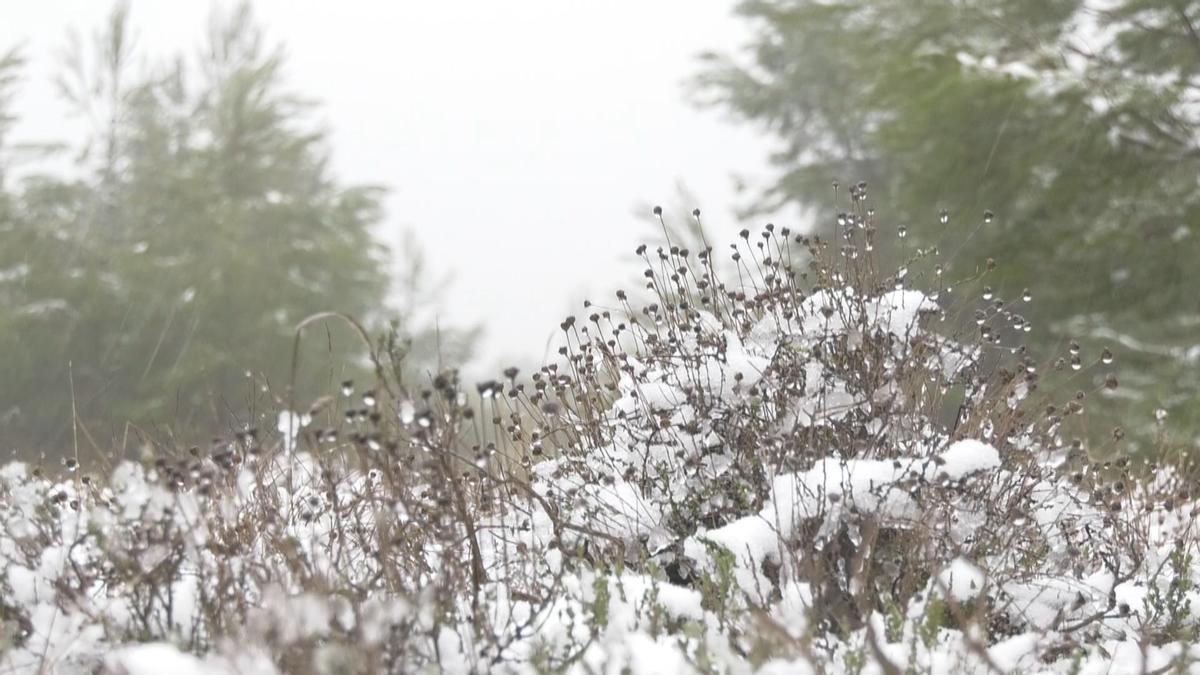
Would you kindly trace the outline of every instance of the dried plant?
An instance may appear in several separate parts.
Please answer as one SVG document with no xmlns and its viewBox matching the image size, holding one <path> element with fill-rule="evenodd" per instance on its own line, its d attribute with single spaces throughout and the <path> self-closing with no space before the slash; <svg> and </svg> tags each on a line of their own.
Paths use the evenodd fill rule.
<svg viewBox="0 0 1200 675">
<path fill-rule="evenodd" d="M 1088 365 L 1076 347 L 1044 369 L 1019 343 L 1032 328 L 1019 311 L 1032 297 L 1002 300 L 986 287 L 988 269 L 951 281 L 936 250 L 914 250 L 901 268 L 885 271 L 873 248 L 881 224 L 860 183 L 829 239 L 768 225 L 757 234 L 744 230 L 725 256 L 675 240 L 636 250 L 644 266 L 645 302 L 621 290 L 609 305 L 585 303 L 585 316 L 564 319 L 558 359 L 525 378 L 514 369 L 470 388 L 450 368 L 415 389 L 400 379 L 403 349 L 393 335 L 372 350 L 376 380 L 363 389 L 351 382 L 303 410 L 281 395 L 278 418 L 202 448 L 151 447 L 147 459 L 92 476 L 72 462 L 61 476 L 13 463 L 0 472 L 0 664 L 13 671 L 133 671 L 138 658 L 198 658 L 215 672 L 457 672 L 664 671 L 939 672 L 1079 669 L 1095 662 L 1189 669 L 1197 636 L 1194 465 L 1187 457 L 1157 466 L 1111 454 L 1118 445 L 1090 449 L 1072 437 L 1095 390 L 1075 390 L 1084 372 L 1104 372 L 1102 387 L 1117 387 L 1107 352 Z"/>
</svg>

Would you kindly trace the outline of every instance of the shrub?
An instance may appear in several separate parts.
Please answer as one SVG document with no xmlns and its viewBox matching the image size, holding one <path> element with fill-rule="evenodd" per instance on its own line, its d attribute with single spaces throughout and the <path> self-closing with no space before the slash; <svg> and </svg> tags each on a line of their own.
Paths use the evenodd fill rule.
<svg viewBox="0 0 1200 675">
<path fill-rule="evenodd" d="M 884 273 L 872 250 L 879 224 L 860 184 L 830 243 L 769 225 L 760 233 L 741 232 L 725 268 L 709 246 L 640 248 L 648 294 L 644 304 L 619 291 L 613 306 L 586 305 L 587 317 L 564 319 L 561 358 L 523 380 L 513 368 L 468 392 L 451 369 L 414 392 L 399 385 L 398 353 L 381 342 L 372 388 L 321 401 L 203 449 L 154 448 L 158 457 L 96 478 L 74 472 L 57 478 L 15 463 L 0 474 L 4 663 L 11 668 L 139 672 L 144 663 L 173 659 L 217 672 L 478 671 L 541 672 L 874 672 L 1189 667 L 1197 630 L 1191 464 L 1164 465 L 1153 471 L 1069 439 L 1093 391 L 1064 395 L 1085 365 L 1073 348 L 1056 368 L 1041 369 L 1017 342 L 1030 328 L 1018 308 L 982 287 L 987 271 L 952 282 L 939 272 L 937 251 L 917 251 L 900 270 Z M 928 289 L 916 291 L 912 281 L 927 267 Z"/>
</svg>

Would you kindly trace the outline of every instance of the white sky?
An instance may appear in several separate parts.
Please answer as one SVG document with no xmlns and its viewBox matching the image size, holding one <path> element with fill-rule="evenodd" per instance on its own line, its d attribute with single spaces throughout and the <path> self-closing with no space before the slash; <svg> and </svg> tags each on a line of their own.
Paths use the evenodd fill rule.
<svg viewBox="0 0 1200 675">
<path fill-rule="evenodd" d="M 343 180 L 382 184 L 391 188 L 383 237 L 397 243 L 404 228 L 414 229 L 435 269 L 455 274 L 440 313 L 445 324 L 481 323 L 486 330 L 477 366 L 540 362 L 545 342 L 565 314 L 579 312 L 583 298 L 608 300 L 616 287 L 629 284 L 635 245 L 653 236 L 645 220 L 633 213 L 635 203 L 680 206 L 675 185 L 682 181 L 698 197 L 707 225 L 725 239 L 741 227 L 733 218 L 735 173 L 760 186 L 766 172 L 767 143 L 711 111 L 698 111 L 685 102 L 683 81 L 697 70 L 696 54 L 705 49 L 731 50 L 745 41 L 746 27 L 731 15 L 733 0 L 659 0 L 473 2 L 334 0 L 257 0 L 254 11 L 272 39 L 286 44 L 292 88 L 323 103 L 322 118 L 332 132 L 334 166 Z M 71 137 L 71 124 L 50 83 L 69 28 L 88 36 L 100 26 L 111 5 L 101 0 L 0 0 L 6 6 L 0 28 L 0 50 L 21 43 L 30 63 L 17 103 L 24 120 L 16 135 L 25 140 Z M 162 55 L 196 48 L 200 43 L 212 3 L 133 0 L 132 17 L 142 54 Z"/>
</svg>

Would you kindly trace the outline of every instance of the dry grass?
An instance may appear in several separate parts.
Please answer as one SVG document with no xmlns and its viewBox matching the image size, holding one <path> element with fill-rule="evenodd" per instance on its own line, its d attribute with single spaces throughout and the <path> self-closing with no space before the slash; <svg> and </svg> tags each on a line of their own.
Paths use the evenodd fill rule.
<svg viewBox="0 0 1200 675">
<path fill-rule="evenodd" d="M 586 664 L 625 606 L 648 634 L 675 639 L 693 667 L 719 670 L 724 658 L 755 665 L 787 658 L 843 667 L 854 654 L 896 673 L 884 646 L 907 641 L 933 649 L 940 630 L 956 630 L 983 669 L 992 668 L 990 646 L 1032 630 L 1046 636 L 1035 656 L 1057 663 L 1122 631 L 1146 647 L 1196 639 L 1189 603 L 1194 569 L 1192 464 L 1153 470 L 1069 438 L 1095 389 L 1073 390 L 1085 365 L 1075 350 L 1043 369 L 1019 342 L 1029 325 L 1018 313 L 1024 300 L 1004 302 L 985 288 L 987 269 L 953 281 L 940 271 L 937 251 L 915 251 L 900 271 L 884 271 L 873 249 L 879 223 L 858 185 L 849 211 L 836 217 L 835 243 L 768 225 L 759 233 L 742 232 L 722 263 L 712 248 L 641 247 L 646 303 L 620 291 L 611 305 L 585 304 L 586 316 L 564 319 L 559 359 L 526 378 L 514 370 L 468 388 L 450 368 L 414 390 L 400 379 L 402 350 L 386 337 L 371 349 L 376 381 L 300 406 L 285 392 L 280 407 L 298 412 L 200 447 L 149 446 L 150 460 L 91 475 L 73 462 L 65 476 L 11 465 L 0 482 L 0 651 L 0 664 L 14 670 L 92 669 L 113 645 L 164 640 L 247 673 L 262 658 L 289 672 L 412 672 L 422 668 L 558 671 Z M 754 516 L 772 504 L 774 478 L 808 472 L 830 460 L 938 463 L 948 445 L 974 438 L 996 447 L 1002 466 L 984 476 L 951 480 L 920 471 L 878 488 L 880 500 L 901 491 L 922 513 L 914 523 L 833 500 L 777 543 L 782 555 L 746 559 L 744 551 L 696 548 L 707 533 Z M 909 327 L 889 327 L 879 315 L 880 299 L 916 284 L 920 267 L 930 299 Z M 630 575 L 652 581 L 653 592 L 698 597 L 705 621 L 650 600 L 638 604 L 610 585 Z M 938 573 L 961 557 L 985 570 L 988 591 L 964 602 L 945 592 Z M 1077 593 L 1049 616 L 1031 616 L 1040 595 L 1011 593 L 1043 583 Z M 1150 588 L 1145 607 L 1130 607 L 1116 592 L 1130 580 Z M 805 621 L 788 623 L 780 607 L 799 590 L 807 594 Z M 1109 592 L 1081 584 L 1099 573 L 1111 576 Z M 1105 356 L 1086 368 L 1108 369 Z"/>
</svg>

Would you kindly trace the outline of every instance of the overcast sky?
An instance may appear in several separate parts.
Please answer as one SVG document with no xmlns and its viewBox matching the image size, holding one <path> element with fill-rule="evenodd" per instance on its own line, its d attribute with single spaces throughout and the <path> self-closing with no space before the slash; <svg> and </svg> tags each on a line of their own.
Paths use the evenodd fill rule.
<svg viewBox="0 0 1200 675">
<path fill-rule="evenodd" d="M 290 82 L 296 90 L 323 102 L 321 117 L 332 133 L 335 170 L 345 181 L 383 184 L 391 189 L 382 236 L 395 244 L 406 227 L 414 230 L 436 270 L 453 272 L 454 280 L 439 311 L 447 324 L 483 324 L 480 365 L 541 361 L 544 344 L 563 315 L 578 311 L 583 298 L 605 298 L 631 278 L 632 249 L 654 233 L 633 210 L 636 204 L 678 205 L 676 185 L 682 182 L 697 195 L 709 226 L 727 239 L 741 227 L 733 217 L 735 173 L 760 186 L 766 174 L 767 143 L 713 111 L 696 110 L 685 101 L 684 81 L 697 70 L 696 54 L 707 49 L 729 50 L 744 42 L 746 27 L 731 15 L 733 0 L 565 2 L 558 0 L 439 2 L 347 0 L 258 0 L 253 7 L 271 38 L 286 44 Z M 19 139 L 69 138 L 78 125 L 67 119 L 50 83 L 69 29 L 89 35 L 98 28 L 111 5 L 100 0 L 42 0 L 8 5 L 0 26 L 0 48 L 22 43 L 30 63 L 18 100 Z M 133 0 L 132 17 L 143 54 L 162 55 L 198 47 L 213 3 Z"/>
</svg>

